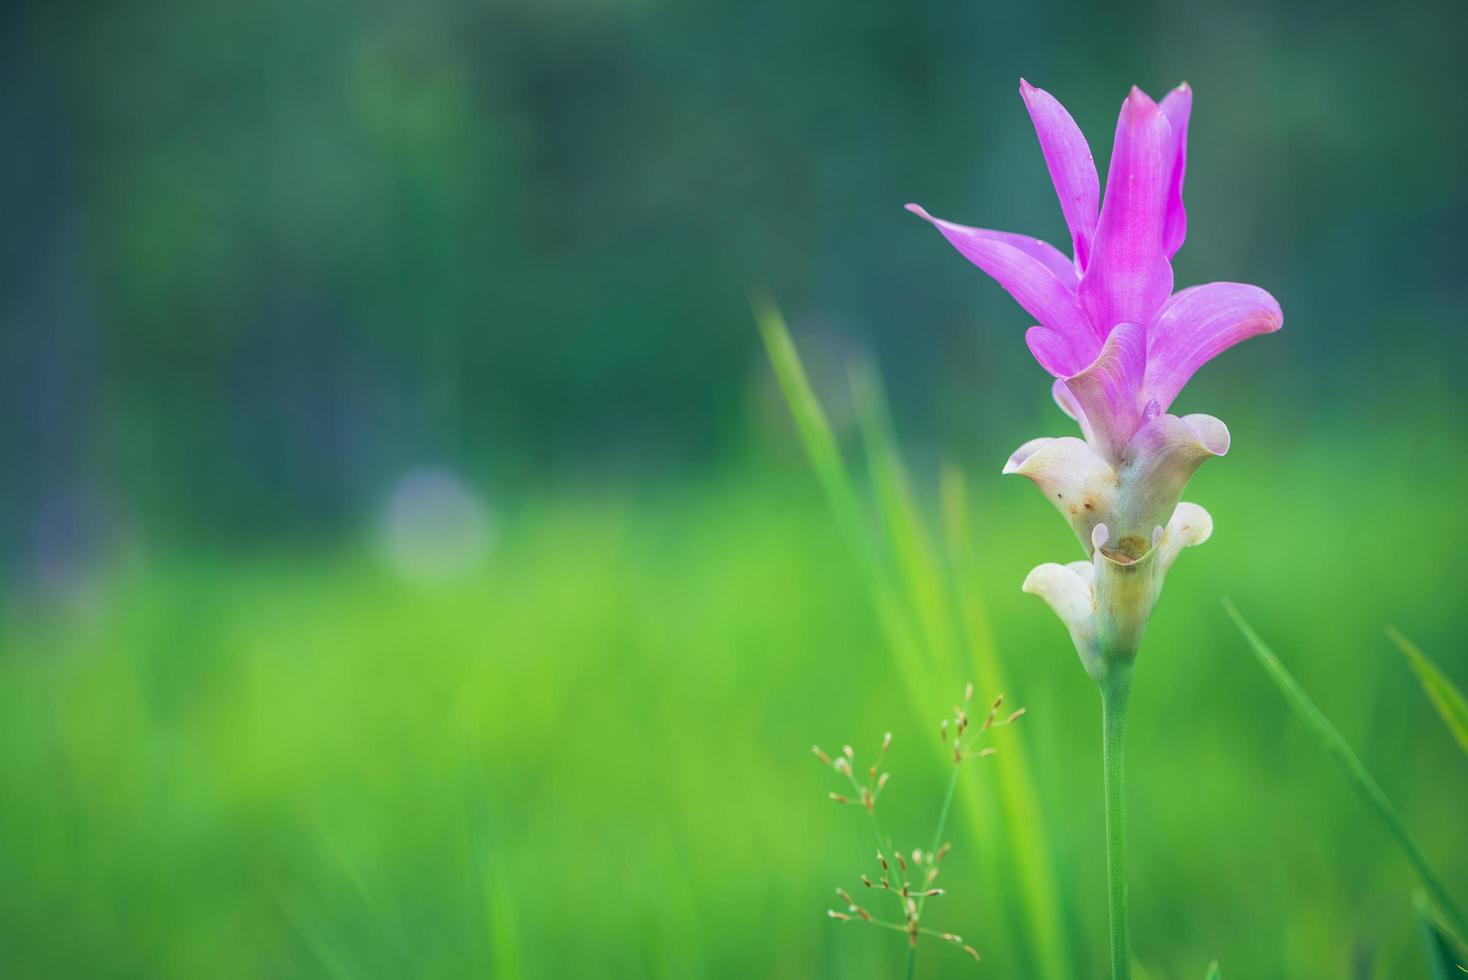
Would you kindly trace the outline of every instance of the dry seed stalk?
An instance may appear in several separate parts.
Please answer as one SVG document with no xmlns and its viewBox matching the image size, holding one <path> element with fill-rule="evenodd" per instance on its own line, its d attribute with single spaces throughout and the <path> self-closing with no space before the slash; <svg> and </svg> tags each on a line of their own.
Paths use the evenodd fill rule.
<svg viewBox="0 0 1468 980">
<path fill-rule="evenodd" d="M 974 692 L 972 683 L 965 686 L 962 703 L 953 708 L 952 719 L 944 718 L 939 725 L 940 741 L 951 750 L 954 766 L 930 850 L 914 848 L 905 856 L 881 830 L 875 806 L 891 775 L 882 769 L 892 741 L 892 732 L 885 733 L 874 761 L 864 770 L 865 780 L 858 780 L 854 748 L 847 743 L 834 758 L 815 745 L 812 752 L 820 762 L 846 778 L 855 796 L 834 792 L 828 794 L 836 803 L 860 805 L 866 812 L 877 840 L 876 859 L 882 873 L 875 881 L 864 873 L 858 877 L 865 888 L 892 893 L 901 913 L 901 922 L 884 921 L 856 903 L 845 889 L 836 888 L 837 895 L 846 906 L 846 911 L 828 910 L 828 916 L 841 922 L 857 920 L 906 934 L 909 946 L 909 966 L 916 951 L 919 937 L 924 934 L 960 948 L 977 962 L 980 954 L 956 934 L 929 929 L 921 923 L 927 899 L 945 896 L 945 889 L 934 887 L 940 864 L 952 849 L 951 843 L 941 842 L 953 796 L 959 767 L 965 758 L 991 756 L 996 750 L 990 746 L 977 747 L 978 740 L 993 728 L 1011 724 L 1025 713 L 1022 707 L 999 721 L 998 712 L 1004 699 L 1002 694 L 993 700 L 980 726 L 970 726 L 969 709 Z"/>
</svg>

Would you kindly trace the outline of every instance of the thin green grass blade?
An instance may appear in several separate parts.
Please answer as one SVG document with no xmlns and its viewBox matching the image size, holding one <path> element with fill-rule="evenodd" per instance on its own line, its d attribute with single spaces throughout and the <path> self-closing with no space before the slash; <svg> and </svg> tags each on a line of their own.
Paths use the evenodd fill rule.
<svg viewBox="0 0 1468 980">
<path fill-rule="evenodd" d="M 953 687 L 969 676 L 967 667 L 960 659 L 955 631 L 955 616 L 941 565 L 927 539 L 914 499 L 911 482 L 896 442 L 885 394 L 880 379 L 868 364 L 853 365 L 849 374 L 852 402 L 874 496 L 878 519 L 873 532 L 880 536 L 895 568 L 901 595 L 911 613 L 920 642 L 910 651 L 918 660 L 911 669 L 925 678 L 920 706 L 938 705 L 954 695 Z M 957 788 L 975 841 L 994 840 L 993 810 L 979 805 L 978 788 L 973 780 L 962 780 Z M 947 678 L 947 688 L 938 679 Z"/>
<path fill-rule="evenodd" d="M 1000 750 L 991 760 L 1013 861 L 1019 877 L 1034 946 L 1047 976 L 1070 977 L 1069 948 L 1066 942 L 1052 856 L 1023 739 L 1011 737 L 995 740 Z M 940 495 L 946 551 L 964 640 L 977 672 L 989 691 L 1006 691 L 1005 678 L 977 584 L 971 553 L 966 489 L 961 473 L 952 465 L 944 465 L 940 479 Z"/>
<path fill-rule="evenodd" d="M 1468 944 L 1456 936 L 1424 895 L 1419 892 L 1414 898 L 1414 906 L 1423 937 L 1432 980 L 1461 980 L 1468 975 Z"/>
<path fill-rule="evenodd" d="M 353 980 L 372 975 L 355 957 L 353 946 L 339 937 L 330 927 L 320 913 L 294 897 L 279 892 L 275 897 L 276 904 L 288 922 L 301 938 L 323 971 L 324 975 L 337 980 Z"/>
<path fill-rule="evenodd" d="M 847 472 L 833 431 L 810 384 L 782 315 L 768 298 L 757 297 L 755 301 L 755 317 L 773 369 L 817 478 L 845 533 L 861 550 L 863 558 L 868 562 L 874 562 L 855 488 Z"/>
<path fill-rule="evenodd" d="M 477 720 L 470 719 L 462 731 L 460 765 L 464 790 L 464 820 L 468 849 L 475 866 L 475 884 L 483 918 L 484 934 L 492 976 L 500 980 L 523 980 L 525 973 L 520 921 L 516 893 L 493 833 L 494 822 L 486 765 L 479 748 L 483 741 Z"/>
<path fill-rule="evenodd" d="M 1291 706 L 1311 730 L 1359 793 L 1381 818 L 1417 872 L 1431 898 L 1459 934 L 1465 933 L 1464 919 L 1407 829 L 1401 816 L 1361 761 L 1276 656 L 1247 623 L 1230 601 L 1224 599 L 1224 606 L 1263 666 Z"/>
<path fill-rule="evenodd" d="M 520 980 L 525 976 L 523 954 L 519 941 L 519 932 L 513 888 L 502 867 L 498 865 L 487 870 L 488 903 L 485 910 L 486 926 L 494 969 L 492 976 L 506 980 Z"/>
<path fill-rule="evenodd" d="M 992 693 L 1002 691 L 1003 680 L 992 641 L 967 645 L 988 650 L 987 664 L 966 658 L 958 633 L 965 620 L 953 577 L 927 539 L 896 438 L 880 380 L 869 367 L 855 369 L 852 376 L 853 402 L 867 455 L 884 531 L 906 587 L 906 593 L 926 644 L 928 675 L 963 677 L 976 665 Z M 1051 860 L 1043 835 L 1037 800 L 1018 739 L 1010 739 L 994 761 L 1004 767 L 999 783 L 1000 809 L 1005 823 L 1004 844 L 1016 869 L 1024 902 L 1024 925 L 1032 955 L 1043 977 L 1071 977 Z M 977 841 L 991 840 L 989 807 L 976 780 L 964 780 L 960 785 L 965 813 Z M 943 691 L 933 691 L 931 697 L 942 698 Z M 949 540 L 950 548 L 964 539 Z"/>
<path fill-rule="evenodd" d="M 783 317 L 768 298 L 756 297 L 754 304 L 756 320 L 775 374 L 792 414 L 808 456 L 844 537 L 857 555 L 872 594 L 880 626 L 898 665 L 899 673 L 915 710 L 930 703 L 930 683 L 923 668 L 915 630 L 899 602 L 862 513 L 855 486 L 846 468 L 832 428 L 813 391 Z"/>
<path fill-rule="evenodd" d="M 1468 700 L 1445 673 L 1413 643 L 1393 627 L 1388 627 L 1386 632 L 1406 656 L 1424 691 L 1447 727 L 1457 740 L 1463 751 L 1468 754 Z"/>
<path fill-rule="evenodd" d="M 880 381 L 870 369 L 857 369 L 851 377 L 853 396 L 879 517 L 875 527 L 865 519 L 858 494 L 831 427 L 811 387 L 785 323 L 771 301 L 756 298 L 755 315 L 772 364 L 808 454 L 841 529 L 864 566 L 880 622 L 916 718 L 925 724 L 924 712 L 952 695 L 937 682 L 941 676 L 955 682 L 970 673 L 964 646 L 980 649 L 968 639 L 963 614 L 943 560 L 926 538 L 906 470 L 897 447 Z M 1036 796 L 1021 754 L 1007 748 L 1001 785 L 1001 811 L 1010 829 L 1004 845 L 1015 850 L 1025 890 L 1026 938 L 1042 976 L 1056 980 L 1070 977 L 1052 864 L 1041 835 Z M 971 834 L 981 846 L 992 840 L 992 813 L 974 780 L 962 780 L 961 791 Z M 984 628 L 984 654 L 973 659 L 988 686 L 1002 682 L 992 641 Z"/>
<path fill-rule="evenodd" d="M 870 366 L 854 366 L 850 374 L 853 403 L 866 454 L 881 522 L 921 633 L 940 676 L 963 677 L 967 669 L 959 655 L 955 629 L 955 617 L 944 582 L 942 569 L 925 535 L 913 497 L 911 483 L 894 437 L 890 413 L 880 380 Z"/>
<path fill-rule="evenodd" d="M 1204 980 L 1220 980 L 1221 976 L 1219 964 L 1215 959 L 1209 966 Z"/>
</svg>

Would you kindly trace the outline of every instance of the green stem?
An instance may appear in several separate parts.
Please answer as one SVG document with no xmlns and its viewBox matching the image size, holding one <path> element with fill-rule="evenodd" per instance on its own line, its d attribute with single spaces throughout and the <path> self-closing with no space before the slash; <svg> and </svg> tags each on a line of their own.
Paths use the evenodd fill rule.
<svg viewBox="0 0 1468 980">
<path fill-rule="evenodd" d="M 943 837 L 955 793 L 959 771 L 959 765 L 954 763 L 940 812 L 937 825 L 929 853 L 936 853 L 943 841 Z M 907 980 L 913 980 L 915 973 L 916 947 L 911 947 L 907 958 L 906 975 Z M 926 899 L 925 895 L 917 899 L 919 918 Z M 926 882 L 919 884 L 926 891 Z"/>
<path fill-rule="evenodd" d="M 1107 845 L 1107 866 L 1112 972 L 1113 980 L 1131 980 L 1131 966 L 1128 925 L 1125 844 L 1124 735 L 1131 684 L 1131 665 L 1113 666 L 1101 684 L 1103 715 L 1103 760 Z"/>
<path fill-rule="evenodd" d="M 953 799 L 958 778 L 959 766 L 955 762 L 940 811 L 937 826 L 929 852 L 935 854 L 943 842 L 943 838 Z"/>
</svg>

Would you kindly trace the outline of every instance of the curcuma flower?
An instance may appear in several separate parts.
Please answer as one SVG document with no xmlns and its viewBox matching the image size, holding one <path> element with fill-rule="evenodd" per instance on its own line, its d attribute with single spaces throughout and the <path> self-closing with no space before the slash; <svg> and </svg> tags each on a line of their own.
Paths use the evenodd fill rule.
<svg viewBox="0 0 1468 980">
<path fill-rule="evenodd" d="M 1018 448 L 1003 469 L 1033 480 L 1072 525 L 1090 561 L 1039 566 L 1023 587 L 1045 599 L 1068 627 L 1087 670 L 1100 681 L 1111 663 L 1131 664 L 1168 567 L 1182 548 L 1207 540 L 1212 521 L 1200 506 L 1178 503 L 1189 478 L 1204 460 L 1227 453 L 1229 429 L 1213 416 L 1168 414 L 1177 395 L 1202 364 L 1249 337 L 1281 328 L 1281 308 L 1266 291 L 1251 285 L 1217 281 L 1175 292 L 1170 260 L 1184 242 L 1187 220 L 1182 197 L 1192 91 L 1183 84 L 1157 103 L 1135 86 L 1121 107 L 1104 198 L 1088 143 L 1058 100 L 1021 80 L 1021 89 L 1072 240 L 1071 256 L 1033 237 L 959 225 L 934 218 L 916 204 L 907 208 L 934 225 L 959 252 L 998 282 L 1038 323 L 1025 333 L 1028 347 L 1041 366 L 1055 378 L 1051 393 L 1062 410 L 1077 422 L 1083 437 L 1037 438 Z"/>
<path fill-rule="evenodd" d="M 1170 261 L 1186 237 L 1186 215 L 1182 198 L 1192 91 L 1181 85 L 1158 104 L 1134 86 L 1120 112 L 1104 200 L 1088 145 L 1072 118 L 1052 96 L 1021 81 L 1021 88 L 1073 242 L 1070 257 L 1037 238 L 958 225 L 933 218 L 914 204 L 908 208 L 933 224 L 962 254 L 1001 284 L 1038 323 L 1025 336 L 1039 364 L 1056 379 L 1051 390 L 1059 406 L 1078 423 L 1082 437 L 1040 438 L 1021 445 L 1003 468 L 1031 479 L 1068 520 L 1089 556 L 1085 561 L 1040 564 L 1025 580 L 1024 589 L 1045 599 L 1067 627 L 1084 665 L 1101 687 L 1112 976 L 1129 980 L 1131 973 L 1125 863 L 1124 736 L 1133 664 L 1167 571 L 1183 548 L 1206 541 L 1213 527 L 1206 511 L 1179 498 L 1200 463 L 1229 449 L 1229 430 L 1213 416 L 1169 414 L 1173 400 L 1200 366 L 1243 339 L 1280 329 L 1283 314 L 1273 298 L 1257 286 L 1219 282 L 1175 292 Z"/>
</svg>

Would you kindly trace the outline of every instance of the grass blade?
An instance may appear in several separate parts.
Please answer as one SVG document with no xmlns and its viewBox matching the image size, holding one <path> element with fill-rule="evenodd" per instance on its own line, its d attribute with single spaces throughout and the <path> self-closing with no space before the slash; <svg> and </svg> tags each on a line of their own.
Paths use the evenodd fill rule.
<svg viewBox="0 0 1468 980">
<path fill-rule="evenodd" d="M 503 980 L 521 980 L 525 975 L 513 888 L 502 867 L 497 866 L 485 870 L 489 893 L 487 906 L 485 910 L 487 931 L 494 968 L 492 975 Z"/>
<path fill-rule="evenodd" d="M 925 724 L 924 711 L 950 694 L 936 682 L 941 676 L 956 681 L 975 667 L 986 685 L 1002 690 L 997 655 L 985 626 L 982 642 L 975 643 L 969 620 L 982 623 L 982 614 L 963 609 L 941 555 L 928 541 L 896 441 L 879 379 L 870 368 L 858 367 L 851 375 L 853 400 L 874 492 L 878 518 L 875 527 L 867 519 L 831 427 L 811 387 L 783 318 L 769 300 L 756 298 L 755 314 L 770 360 L 814 469 L 842 530 L 864 566 L 884 633 L 918 721 Z M 997 757 L 1002 817 L 1023 885 L 1025 940 L 1042 976 L 1057 980 L 1075 975 L 1068 967 L 1067 948 L 1050 853 L 1039 824 L 1037 796 L 1022 755 L 1012 743 Z M 973 779 L 960 781 L 971 834 L 981 846 L 991 840 L 990 814 Z"/>
<path fill-rule="evenodd" d="M 1300 718 L 1304 721 L 1360 794 L 1381 818 L 1417 872 L 1430 896 L 1459 933 L 1464 932 L 1462 916 L 1407 829 L 1401 816 L 1361 761 L 1276 656 L 1247 623 L 1231 602 L 1224 600 L 1224 606 L 1267 672 Z"/>
<path fill-rule="evenodd" d="M 943 571 L 927 539 L 913 497 L 910 480 L 896 442 L 886 398 L 879 378 L 869 366 L 858 366 L 851 371 L 852 399 L 875 493 L 880 522 L 926 646 L 941 673 L 957 678 L 969 672 L 958 654 L 954 616 L 943 577 Z"/>
<path fill-rule="evenodd" d="M 890 414 L 880 379 L 869 366 L 852 371 L 852 398 L 875 491 L 880 520 L 928 655 L 927 668 L 941 676 L 961 677 L 976 672 L 992 694 L 1006 690 L 991 636 L 970 631 L 971 620 L 983 623 L 982 613 L 975 610 L 976 590 L 970 580 L 967 604 L 957 589 L 958 563 L 952 561 L 967 536 L 945 534 L 950 560 L 948 565 L 930 543 L 915 502 L 911 482 L 894 435 Z M 1037 798 L 1018 739 L 1010 738 L 995 759 L 997 782 L 1004 841 L 1016 871 L 1022 903 L 1022 921 L 1031 954 L 1042 977 L 1070 977 L 1051 857 L 1039 815 Z M 991 810 L 977 781 L 971 779 L 960 782 L 966 816 L 978 842 L 990 839 Z M 955 517 L 951 490 L 942 505 L 946 519 Z M 966 514 L 960 522 L 966 532 Z"/>
<path fill-rule="evenodd" d="M 817 478 L 845 533 L 861 546 L 864 559 L 874 562 L 875 556 L 868 554 L 864 524 L 854 487 L 845 466 L 833 431 L 807 377 L 783 317 L 768 299 L 756 298 L 755 317 L 773 369 Z"/>
<path fill-rule="evenodd" d="M 931 681 L 921 661 L 914 628 L 899 603 L 862 513 L 855 486 L 845 465 L 832 428 L 810 384 L 783 317 L 770 300 L 757 296 L 754 304 L 756 320 L 775 374 L 818 480 L 847 543 L 857 555 L 871 591 L 883 633 L 898 664 L 899 673 L 921 723 L 921 706 L 932 703 Z"/>
<path fill-rule="evenodd" d="M 1425 946 L 1433 980 L 1461 980 L 1468 975 L 1468 947 L 1441 919 L 1424 895 L 1418 893 L 1413 899 Z"/>
<path fill-rule="evenodd" d="M 1221 975 L 1218 961 L 1214 960 L 1210 965 L 1205 976 L 1205 980 L 1220 980 Z"/>
<path fill-rule="evenodd" d="M 1061 919 L 1061 906 L 1054 873 L 1054 862 L 1022 738 L 1005 738 L 1000 752 L 992 759 L 999 800 L 1030 926 L 1032 940 L 1048 977 L 1073 977 L 1070 970 Z M 979 593 L 968 543 L 970 539 L 966 490 L 961 473 L 952 466 L 944 466 L 940 482 L 944 536 L 963 638 L 978 675 L 991 690 L 1006 691 L 1003 670 Z"/>
<path fill-rule="evenodd" d="M 1445 673 L 1413 643 L 1393 627 L 1388 627 L 1387 634 L 1405 654 L 1423 689 L 1447 727 L 1457 740 L 1464 752 L 1468 754 L 1468 700 Z"/>
</svg>

